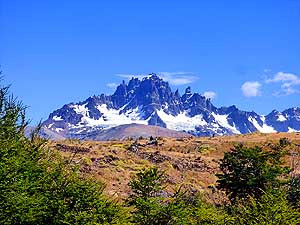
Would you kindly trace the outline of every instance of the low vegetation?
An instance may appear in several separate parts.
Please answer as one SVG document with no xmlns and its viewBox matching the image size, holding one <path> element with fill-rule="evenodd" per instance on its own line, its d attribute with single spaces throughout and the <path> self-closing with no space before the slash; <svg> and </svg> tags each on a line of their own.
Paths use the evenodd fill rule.
<svg viewBox="0 0 300 225">
<path fill-rule="evenodd" d="M 220 164 L 221 174 L 217 174 L 218 180 L 218 188 L 225 191 L 231 202 L 234 203 L 238 200 L 243 200 L 247 201 L 250 197 L 258 198 L 269 188 L 275 188 L 279 187 L 281 182 L 284 182 L 278 178 L 289 171 L 289 169 L 282 166 L 283 163 L 282 158 L 286 152 L 282 149 L 275 148 L 270 151 L 265 151 L 260 147 L 247 148 L 240 144 L 230 151 L 225 153 L 223 159 L 221 159 Z"/>
<path fill-rule="evenodd" d="M 150 154 L 141 148 L 147 148 L 147 144 L 140 146 L 137 142 L 132 145 L 125 143 L 115 143 L 115 147 L 109 154 L 91 157 L 77 157 L 78 154 L 93 154 L 94 149 L 104 147 L 94 143 L 88 143 L 89 146 L 77 146 L 82 143 L 76 140 L 71 140 L 69 144 L 55 143 L 56 150 L 37 135 L 38 129 L 29 138 L 24 136 L 24 131 L 27 125 L 24 107 L 17 100 L 10 96 L 7 87 L 1 87 L 0 92 L 0 224 L 123 224 L 152 225 L 179 225 L 189 224 L 193 225 L 212 224 L 300 224 L 300 207 L 299 202 L 300 194 L 300 184 L 295 161 L 298 157 L 297 146 L 291 141 L 287 139 L 280 139 L 278 144 L 271 143 L 267 145 L 248 147 L 242 144 L 238 144 L 225 154 L 218 163 L 212 160 L 210 165 L 198 155 L 203 151 L 213 154 L 218 150 L 205 143 L 200 143 L 182 148 L 175 143 L 172 148 L 179 151 L 170 151 L 168 156 L 161 154 L 158 150 L 160 145 L 155 145 L 156 151 Z M 107 169 L 106 165 L 112 165 L 116 173 L 129 169 L 134 174 L 127 185 L 128 195 L 120 199 L 105 193 L 105 184 L 98 179 L 92 171 L 92 167 L 98 167 L 98 176 L 102 176 L 101 170 Z M 202 192 L 191 183 L 186 182 L 179 184 L 164 170 L 156 165 L 162 165 L 175 171 L 201 172 L 201 174 L 214 173 L 218 174 L 217 186 L 210 185 L 210 192 Z M 121 149 L 126 149 L 126 154 L 142 158 L 134 167 L 130 166 L 134 158 L 121 158 Z M 184 160 L 177 160 L 176 155 L 188 155 Z M 294 163 L 288 166 L 286 161 L 292 157 Z M 219 165 L 218 171 L 214 171 L 213 164 Z M 125 177 L 117 177 L 119 182 Z M 190 181 L 196 177 L 189 176 Z M 197 180 L 202 181 L 200 176 Z"/>
</svg>

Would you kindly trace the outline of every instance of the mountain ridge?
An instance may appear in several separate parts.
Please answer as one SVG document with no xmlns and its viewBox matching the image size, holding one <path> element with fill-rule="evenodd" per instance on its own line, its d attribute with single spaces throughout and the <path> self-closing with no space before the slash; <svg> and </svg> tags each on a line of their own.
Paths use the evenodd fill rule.
<svg viewBox="0 0 300 225">
<path fill-rule="evenodd" d="M 258 131 L 267 133 L 276 132 L 291 132 L 300 131 L 300 109 L 297 107 L 287 109 L 281 112 L 274 110 L 267 115 L 259 115 L 253 111 L 249 112 L 240 110 L 234 105 L 227 107 L 217 107 L 212 104 L 211 100 L 198 93 L 193 93 L 191 87 L 187 87 L 183 95 L 180 95 L 179 90 L 173 91 L 168 83 L 155 74 L 151 74 L 143 79 L 133 78 L 127 83 L 123 81 L 112 95 L 106 95 L 102 94 L 92 96 L 81 102 L 65 104 L 63 107 L 52 112 L 47 120 L 42 123 L 43 127 L 49 130 L 67 138 L 71 138 L 78 137 L 83 139 L 92 133 L 125 124 L 131 124 L 135 123 L 140 124 L 158 126 L 172 130 L 185 132 L 197 136 L 244 134 Z"/>
</svg>

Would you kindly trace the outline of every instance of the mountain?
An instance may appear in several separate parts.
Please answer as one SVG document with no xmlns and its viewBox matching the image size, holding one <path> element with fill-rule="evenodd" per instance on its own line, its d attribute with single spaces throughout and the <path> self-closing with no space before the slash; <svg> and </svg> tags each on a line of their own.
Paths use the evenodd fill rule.
<svg viewBox="0 0 300 225">
<path fill-rule="evenodd" d="M 55 131 L 53 131 L 49 129 L 46 127 L 41 127 L 41 129 L 39 131 L 39 135 L 47 139 L 56 140 L 63 140 L 67 138 L 62 135 L 61 135 Z M 27 126 L 24 133 L 26 137 L 31 137 L 33 132 L 35 134 L 37 127 L 33 126 Z"/>
<path fill-rule="evenodd" d="M 187 87 L 184 94 L 180 95 L 179 91 L 172 91 L 168 83 L 155 74 L 151 74 L 141 80 L 137 78 L 133 78 L 126 84 L 124 80 L 112 95 L 99 95 L 90 97 L 84 101 L 77 103 L 70 103 L 65 105 L 61 108 L 52 112 L 47 120 L 43 122 L 43 128 L 53 136 L 53 132 L 65 138 L 93 139 L 99 132 L 103 132 L 104 130 L 126 124 L 138 124 L 158 126 L 172 130 L 186 132 L 193 135 L 200 136 L 244 134 L 258 131 L 266 133 L 279 132 L 291 132 L 300 131 L 300 108 L 291 108 L 281 112 L 275 110 L 266 116 L 257 114 L 253 111 L 249 112 L 239 110 L 236 106 L 224 107 L 218 108 L 212 104 L 210 100 L 198 93 L 193 93 L 191 87 Z"/>
<path fill-rule="evenodd" d="M 137 139 L 140 137 L 147 138 L 154 137 L 158 137 L 181 138 L 192 136 L 184 132 L 175 131 L 169 129 L 156 126 L 147 125 L 139 124 L 126 124 L 122 125 L 106 129 L 99 131 L 89 133 L 84 139 L 91 140 L 105 141 L 108 140 L 125 140 L 129 138 L 132 138 Z"/>
</svg>

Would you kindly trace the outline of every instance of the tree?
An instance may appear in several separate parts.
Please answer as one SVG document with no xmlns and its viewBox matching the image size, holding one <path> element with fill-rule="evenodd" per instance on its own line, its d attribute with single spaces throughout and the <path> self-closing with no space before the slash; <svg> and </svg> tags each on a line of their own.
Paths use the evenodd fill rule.
<svg viewBox="0 0 300 225">
<path fill-rule="evenodd" d="M 234 225 L 234 218 L 230 215 L 222 208 L 218 208 L 210 204 L 205 202 L 204 200 L 199 197 L 197 203 L 193 209 L 192 217 L 194 222 L 191 224 L 200 225 Z"/>
<path fill-rule="evenodd" d="M 30 139 L 25 137 L 24 132 L 27 125 L 25 114 L 25 107 L 9 94 L 9 87 L 0 87 L 0 224 L 81 224 L 114 224 L 120 222 L 120 224 L 125 224 L 120 215 L 122 211 L 116 203 L 106 198 L 103 194 L 103 184 L 93 180 L 83 177 L 78 171 L 78 167 L 70 160 L 64 160 L 60 155 L 49 149 L 45 145 L 46 142 L 38 137 L 35 131 Z"/>
<path fill-rule="evenodd" d="M 218 179 L 217 186 L 220 190 L 224 190 L 232 203 L 239 199 L 246 199 L 251 196 L 257 198 L 269 187 L 278 186 L 280 183 L 279 176 L 286 172 L 286 168 L 283 168 L 281 159 L 284 154 L 279 148 L 274 148 L 270 151 L 264 151 L 259 147 L 255 147 L 247 148 L 242 145 L 238 145 L 229 152 L 226 152 L 220 162 L 220 168 L 222 172 L 221 174 L 217 174 Z"/>
<path fill-rule="evenodd" d="M 218 209 L 204 201 L 199 193 L 194 193 L 187 191 L 183 191 L 179 188 L 174 194 L 166 194 L 165 186 L 163 186 L 165 174 L 157 168 L 150 168 L 139 171 L 129 184 L 132 189 L 132 195 L 128 198 L 127 202 L 132 208 L 132 223 L 140 225 L 190 225 L 229 224 L 233 221 L 231 217 L 225 213 L 222 209 Z M 159 194 L 165 193 L 165 197 Z"/>
<path fill-rule="evenodd" d="M 283 190 L 268 190 L 265 192 L 263 192 L 261 198 L 257 199 L 250 197 L 248 205 L 240 205 L 234 209 L 235 220 L 235 224 L 240 225 L 259 225 L 263 224 L 268 225 L 295 225 L 300 224 L 300 213 L 293 209 L 292 205 L 287 201 L 285 193 Z"/>
<path fill-rule="evenodd" d="M 294 205 L 292 206 L 300 207 L 300 177 L 298 176 L 296 176 L 291 178 L 289 183 L 288 186 L 287 199 Z"/>
<path fill-rule="evenodd" d="M 156 195 L 158 192 L 163 190 L 163 185 L 162 187 L 164 173 L 156 168 L 148 168 L 150 169 L 145 169 L 137 173 L 135 177 L 130 181 L 129 185 L 131 188 L 133 193 L 131 194 L 127 200 L 128 206 L 135 206 L 134 212 L 132 214 L 133 218 L 132 219 L 134 223 L 142 225 L 146 225 L 159 224 L 159 221 L 157 221 L 157 216 L 161 209 L 161 205 L 159 199 Z"/>
<path fill-rule="evenodd" d="M 164 190 L 165 186 L 163 185 L 165 178 L 164 172 L 159 170 L 159 169 L 155 167 L 153 168 L 145 169 L 137 173 L 135 177 L 130 181 L 129 185 L 131 188 L 133 193 L 129 197 L 127 200 L 128 205 L 134 207 L 132 213 L 132 223 L 140 225 L 165 225 L 188 224 L 187 219 L 190 212 L 184 201 L 180 199 L 181 193 L 177 191 L 174 195 L 170 196 Z M 167 196 L 161 196 L 166 194 Z"/>
</svg>

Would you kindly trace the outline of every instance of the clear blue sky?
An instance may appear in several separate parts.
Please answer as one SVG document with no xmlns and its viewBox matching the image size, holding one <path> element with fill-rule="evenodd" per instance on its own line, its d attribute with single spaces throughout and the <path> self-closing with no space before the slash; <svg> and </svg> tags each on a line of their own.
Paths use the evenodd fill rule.
<svg viewBox="0 0 300 225">
<path fill-rule="evenodd" d="M 145 74 L 153 72 L 169 72 L 167 79 L 171 80 L 172 86 L 182 91 L 187 85 L 192 86 L 193 91 L 203 93 L 207 91 L 217 93 L 213 101 L 216 106 L 227 106 L 235 104 L 242 110 L 253 110 L 264 115 L 275 108 L 279 110 L 294 106 L 299 106 L 300 75 L 300 0 L 277 1 L 273 0 L 218 1 L 166 0 L 74 1 L 54 0 L 48 1 L 18 0 L 0 0 L 0 62 L 6 83 L 13 84 L 11 89 L 28 107 L 28 117 L 36 121 L 47 118 L 49 113 L 66 103 L 84 100 L 90 95 L 113 92 L 109 87 L 126 79 L 117 74 Z M 176 78 L 178 82 L 172 82 Z"/>
</svg>

